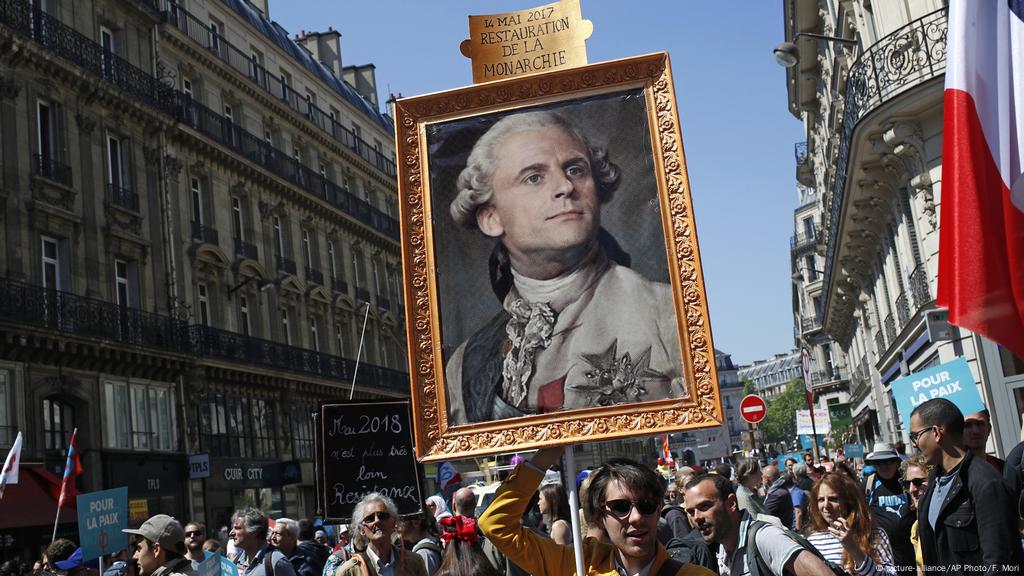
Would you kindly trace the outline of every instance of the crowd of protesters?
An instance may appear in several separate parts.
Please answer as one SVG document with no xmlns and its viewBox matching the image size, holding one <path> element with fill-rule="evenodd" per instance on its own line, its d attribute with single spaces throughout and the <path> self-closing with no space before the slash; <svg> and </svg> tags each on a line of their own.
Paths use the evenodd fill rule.
<svg viewBox="0 0 1024 576">
<path fill-rule="evenodd" d="M 842 456 L 815 462 L 812 456 L 764 465 L 753 458 L 698 471 L 684 466 L 665 477 L 652 467 L 626 459 L 612 460 L 576 478 L 582 528 L 574 532 L 565 487 L 548 481 L 547 469 L 558 462 L 563 448 L 544 449 L 514 468 L 477 519 L 478 496 L 471 488 L 456 489 L 449 497 L 430 496 L 421 513 L 401 518 L 393 501 L 380 493 L 367 494 L 355 507 L 350 524 L 329 529 L 308 519 L 270 518 L 258 508 L 238 509 L 218 534 L 209 534 L 203 522 L 182 523 L 167 515 L 152 516 L 137 529 L 124 530 L 133 538 L 133 550 L 103 558 L 104 576 L 191 576 L 211 554 L 227 556 L 242 576 L 503 576 L 572 574 L 575 569 L 574 540 L 581 540 L 586 574 L 611 576 L 840 574 L 861 575 L 963 573 L 969 572 L 1018 573 L 1024 554 L 1021 547 L 1022 442 L 1004 462 L 982 452 L 991 430 L 987 412 L 965 416 L 948 400 L 936 399 L 919 404 L 910 418 L 909 435 L 916 454 L 908 457 L 903 446 L 877 442 L 861 468 Z M 100 576 L 97 561 L 84 562 L 81 547 L 59 538 L 44 549 L 34 567 L 15 560 L 0 565 L 0 576 Z"/>
</svg>

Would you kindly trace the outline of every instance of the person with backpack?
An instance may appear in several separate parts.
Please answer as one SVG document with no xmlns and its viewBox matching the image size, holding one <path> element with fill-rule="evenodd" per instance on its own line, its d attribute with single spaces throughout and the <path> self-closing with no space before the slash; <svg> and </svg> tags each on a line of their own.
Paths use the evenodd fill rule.
<svg viewBox="0 0 1024 576">
<path fill-rule="evenodd" d="M 887 535 L 883 530 L 873 525 L 873 519 L 864 496 L 855 482 L 844 475 L 831 473 L 823 475 L 812 487 L 807 531 L 808 541 L 815 546 L 825 559 L 840 565 L 850 574 L 865 576 L 895 575 L 896 571 Z"/>
<path fill-rule="evenodd" d="M 443 550 L 438 541 L 436 520 L 428 511 L 424 511 L 403 521 L 401 531 L 402 537 L 408 549 L 417 554 L 423 559 L 428 576 L 432 576 L 436 573 L 442 562 Z"/>
<path fill-rule="evenodd" d="M 735 576 L 781 576 L 788 575 L 811 576 L 831 576 L 844 573 L 840 568 L 824 560 L 814 547 L 797 534 L 772 523 L 756 519 L 739 507 L 732 483 L 718 475 L 702 473 L 691 479 L 685 486 L 684 507 L 694 527 L 711 549 L 717 561 L 719 574 Z"/>
<path fill-rule="evenodd" d="M 873 467 L 871 473 L 866 470 L 862 489 L 876 524 L 885 531 L 888 537 L 897 569 L 900 573 L 913 573 L 916 569 L 915 553 L 911 539 L 911 530 L 916 517 L 908 496 L 903 489 L 900 480 L 899 472 L 902 459 L 892 443 L 876 442 L 873 451 L 865 456 L 866 462 Z"/>
<path fill-rule="evenodd" d="M 325 569 L 323 576 L 426 576 L 426 568 L 420 556 L 392 543 L 392 537 L 394 536 L 398 517 L 397 507 L 392 499 L 377 492 L 372 492 L 365 495 L 354 508 L 350 530 L 353 534 L 353 546 L 356 551 L 351 558 L 335 568 L 329 564 Z"/>
<path fill-rule="evenodd" d="M 766 488 L 766 494 L 764 502 L 764 507 L 767 513 L 778 518 L 786 528 L 793 529 L 795 525 L 795 515 L 792 494 L 789 489 L 793 486 L 790 475 L 790 467 L 780 471 L 779 467 L 775 465 L 768 465 L 763 470 L 764 484 Z"/>
<path fill-rule="evenodd" d="M 248 507 L 236 511 L 232 517 L 232 528 L 230 535 L 237 551 L 233 559 L 241 576 L 296 576 L 293 566 L 283 553 L 271 547 L 268 542 L 269 524 L 268 517 L 259 509 Z"/>
<path fill-rule="evenodd" d="M 661 518 L 658 524 L 658 540 L 667 547 L 669 542 L 674 539 L 683 540 L 691 531 L 691 526 L 681 505 L 680 493 L 684 484 L 674 480 L 669 480 L 666 492 L 666 499 L 661 511 Z"/>
<path fill-rule="evenodd" d="M 584 571 L 590 576 L 617 576 L 621 574 L 648 574 L 652 576 L 702 576 L 712 574 L 704 568 L 671 560 L 664 548 L 656 539 L 656 528 L 664 492 L 661 477 L 652 469 L 629 459 L 613 459 L 601 465 L 590 475 L 583 506 L 594 531 L 600 531 L 602 538 L 587 535 L 582 544 Z M 540 449 L 530 461 L 519 464 L 502 484 L 491 503 L 480 517 L 479 526 L 484 535 L 506 556 L 534 576 L 560 576 L 575 573 L 575 554 L 572 546 L 562 546 L 524 527 L 521 520 L 526 507 L 549 467 L 559 461 L 564 447 Z"/>
</svg>

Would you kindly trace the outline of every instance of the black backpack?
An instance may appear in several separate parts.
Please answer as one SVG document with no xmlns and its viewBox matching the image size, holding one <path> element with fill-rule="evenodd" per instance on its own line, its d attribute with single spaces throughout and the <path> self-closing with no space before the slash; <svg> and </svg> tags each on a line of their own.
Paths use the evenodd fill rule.
<svg viewBox="0 0 1024 576">
<path fill-rule="evenodd" d="M 683 564 L 692 564 L 704 567 L 718 574 L 717 560 L 712 553 L 698 530 L 693 530 L 682 538 L 672 537 L 666 545 L 666 551 L 671 559 Z"/>
<path fill-rule="evenodd" d="M 750 576 L 770 576 L 774 574 L 768 564 L 761 556 L 755 540 L 756 532 L 769 523 L 759 520 L 751 520 L 748 526 L 746 548 L 747 560 Z M 801 535 L 785 528 L 780 528 L 785 534 L 805 550 L 809 551 L 816 556 L 837 576 L 847 576 L 847 572 L 842 567 L 835 563 L 825 559 L 815 546 L 808 541 Z"/>
</svg>

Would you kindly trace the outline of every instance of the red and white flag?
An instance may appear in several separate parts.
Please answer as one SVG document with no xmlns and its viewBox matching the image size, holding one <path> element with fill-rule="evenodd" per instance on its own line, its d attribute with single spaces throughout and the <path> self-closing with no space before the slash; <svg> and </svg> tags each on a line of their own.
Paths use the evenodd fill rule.
<svg viewBox="0 0 1024 576">
<path fill-rule="evenodd" d="M 1024 358 L 1024 159 L 1024 0 L 952 0 L 949 7 L 948 46 L 944 101 L 943 157 L 939 265 L 937 304 L 949 307 L 951 322 L 984 335 Z"/>
<path fill-rule="evenodd" d="M 6 484 L 17 484 L 20 464 L 20 457 L 22 446 L 22 433 L 18 432 L 16 439 L 7 457 L 3 467 L 0 471 L 0 499 L 2 499 Z"/>
</svg>

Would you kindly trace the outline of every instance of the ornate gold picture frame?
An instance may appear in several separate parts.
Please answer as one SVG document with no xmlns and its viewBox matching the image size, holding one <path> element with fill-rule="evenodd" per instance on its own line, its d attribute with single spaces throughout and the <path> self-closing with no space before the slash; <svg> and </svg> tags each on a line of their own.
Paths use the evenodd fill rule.
<svg viewBox="0 0 1024 576">
<path fill-rule="evenodd" d="M 715 426 L 723 421 L 714 352 L 671 71 L 666 52 L 396 100 L 394 104 L 411 383 L 417 457 L 426 462 Z"/>
</svg>

